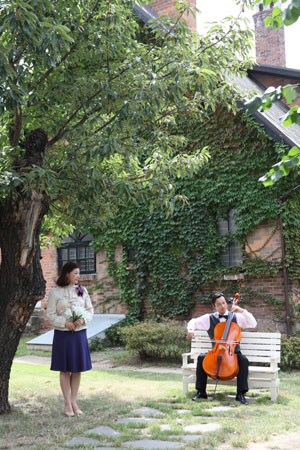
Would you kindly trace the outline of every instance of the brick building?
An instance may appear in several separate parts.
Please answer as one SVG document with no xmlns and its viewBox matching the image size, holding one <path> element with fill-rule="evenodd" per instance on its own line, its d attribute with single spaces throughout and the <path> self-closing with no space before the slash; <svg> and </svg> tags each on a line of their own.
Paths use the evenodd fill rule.
<svg viewBox="0 0 300 450">
<path fill-rule="evenodd" d="M 96 287 L 91 293 L 97 312 L 126 313 L 126 306 L 120 302 L 120 291 L 115 281 L 109 274 L 105 251 L 100 251 L 95 255 L 87 254 L 91 237 L 66 238 L 63 248 L 58 250 L 51 248 L 42 251 L 42 265 L 44 276 L 47 282 L 47 293 L 42 305 L 46 306 L 48 290 L 55 285 L 55 281 L 60 264 L 66 260 L 73 259 L 82 262 L 81 271 L 81 277 L 83 285 Z M 267 9 L 260 5 L 254 19 L 256 34 L 256 51 L 258 64 L 248 71 L 248 76 L 238 82 L 242 89 L 264 91 L 266 87 L 300 83 L 300 70 L 285 68 L 285 52 L 284 31 L 283 27 L 275 31 L 270 28 L 266 29 L 264 25 L 264 17 L 272 13 L 273 4 Z M 270 261 L 278 261 L 282 256 L 282 238 L 280 230 L 274 231 L 274 223 L 264 223 L 247 236 L 246 252 L 262 257 Z M 219 289 L 238 276 L 248 288 L 256 286 L 262 293 L 286 300 L 286 290 L 292 294 L 294 303 L 300 303 L 299 289 L 296 283 L 287 285 L 283 272 L 279 272 L 276 278 L 263 277 L 259 279 L 244 276 L 244 274 L 230 275 L 224 275 L 224 283 Z M 282 126 L 279 119 L 287 109 L 286 105 L 282 104 L 274 107 L 266 113 L 256 113 L 254 117 L 274 139 L 291 146 L 300 144 L 300 126 L 294 125 L 288 129 Z M 258 320 L 258 329 L 262 330 L 271 329 L 286 332 L 286 322 L 287 310 L 279 318 L 275 313 L 273 307 L 257 299 L 255 307 L 251 309 Z M 152 18 L 162 14 L 174 14 L 175 1 L 167 0 L 156 0 L 148 7 L 135 6 L 135 11 L 146 24 Z M 191 316 L 207 312 L 207 306 L 197 302 L 195 308 L 191 312 Z M 196 31 L 196 18 L 190 14 L 186 19 L 192 29 Z M 122 246 L 117 246 L 115 253 L 115 260 L 120 262 L 122 255 Z M 294 102 L 300 106 L 300 94 Z M 61 257 L 64 249 L 68 249 L 65 257 Z M 195 6 L 196 0 L 191 0 L 191 4 Z"/>
</svg>

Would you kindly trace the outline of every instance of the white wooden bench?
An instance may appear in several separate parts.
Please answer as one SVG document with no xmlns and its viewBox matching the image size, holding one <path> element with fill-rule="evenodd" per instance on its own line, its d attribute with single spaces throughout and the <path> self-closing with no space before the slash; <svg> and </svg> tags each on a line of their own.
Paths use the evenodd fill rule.
<svg viewBox="0 0 300 450">
<path fill-rule="evenodd" d="M 279 391 L 279 369 L 278 365 L 280 361 L 281 333 L 249 332 L 243 331 L 240 347 L 242 352 L 249 360 L 249 372 L 248 381 L 249 389 L 254 388 L 265 388 L 270 389 L 271 400 L 276 402 Z M 183 371 L 183 391 L 186 396 L 188 393 L 188 383 L 195 383 L 196 377 L 196 372 L 197 358 L 199 354 L 204 354 L 212 348 L 207 332 L 197 330 L 191 342 L 191 352 L 182 355 L 183 361 L 182 369 Z M 219 381 L 219 384 L 236 385 L 236 379 L 228 381 Z M 216 381 L 208 377 L 208 384 L 214 384 L 215 386 Z M 264 363 L 259 365 L 256 363 Z"/>
</svg>

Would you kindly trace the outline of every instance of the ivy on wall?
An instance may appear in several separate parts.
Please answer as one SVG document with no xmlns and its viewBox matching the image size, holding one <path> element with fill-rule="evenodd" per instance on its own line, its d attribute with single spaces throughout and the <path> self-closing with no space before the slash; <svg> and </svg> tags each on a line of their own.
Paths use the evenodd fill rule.
<svg viewBox="0 0 300 450">
<path fill-rule="evenodd" d="M 110 274 L 116 279 L 121 291 L 122 301 L 126 301 L 133 319 L 143 315 L 145 304 L 150 303 L 155 316 L 166 316 L 187 315 L 195 301 L 208 302 L 208 296 L 204 294 L 204 286 L 214 290 L 214 286 L 220 284 L 224 274 L 244 273 L 246 277 L 275 277 L 281 268 L 281 260 L 265 260 L 244 252 L 242 264 L 232 267 L 224 267 L 221 260 L 222 250 L 231 242 L 239 240 L 243 249 L 247 243 L 247 234 L 263 223 L 272 221 L 276 230 L 279 211 L 278 197 L 300 183 L 300 178 L 292 174 L 267 189 L 257 179 L 286 152 L 286 146 L 276 142 L 250 117 L 241 112 L 235 115 L 220 109 L 205 122 L 197 121 L 187 114 L 177 117 L 175 122 L 169 125 L 171 135 L 185 135 L 187 142 L 187 150 L 207 146 L 212 158 L 193 178 L 175 181 L 178 192 L 187 196 L 189 202 L 185 208 L 177 208 L 172 216 L 166 217 L 164 210 L 155 210 L 150 214 L 148 204 L 131 204 L 110 221 L 106 229 L 93 229 L 95 249 L 106 248 Z M 300 194 L 296 194 L 284 204 L 283 212 L 289 272 L 293 280 L 300 277 Z M 228 210 L 235 210 L 236 232 L 220 237 L 217 230 L 217 220 L 225 218 Z M 119 242 L 124 246 L 123 262 L 117 264 L 114 259 L 114 249 Z M 135 264 L 129 265 L 126 249 L 135 249 Z M 239 288 L 239 280 L 227 284 L 230 293 Z M 280 304 L 282 300 L 266 296 L 265 301 L 269 303 Z"/>
</svg>

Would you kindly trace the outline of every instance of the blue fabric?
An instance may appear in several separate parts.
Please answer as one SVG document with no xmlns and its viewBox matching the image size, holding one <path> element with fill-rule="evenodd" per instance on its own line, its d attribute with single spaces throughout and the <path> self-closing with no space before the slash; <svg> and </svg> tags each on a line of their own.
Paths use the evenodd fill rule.
<svg viewBox="0 0 300 450">
<path fill-rule="evenodd" d="M 66 331 L 54 330 L 53 344 L 52 351 L 51 370 L 76 373 L 90 370 L 92 368 L 89 348 L 86 333 L 86 329 L 74 332 Z"/>
</svg>

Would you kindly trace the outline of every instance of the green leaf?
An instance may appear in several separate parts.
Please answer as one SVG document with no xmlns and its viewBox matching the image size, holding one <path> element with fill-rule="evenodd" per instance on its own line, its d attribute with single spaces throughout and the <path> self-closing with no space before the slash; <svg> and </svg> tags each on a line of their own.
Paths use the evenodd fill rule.
<svg viewBox="0 0 300 450">
<path fill-rule="evenodd" d="M 264 22 L 266 27 L 269 27 L 271 24 L 272 26 L 273 20 L 271 16 L 268 16 L 266 17 Z"/>
<path fill-rule="evenodd" d="M 262 105 L 262 100 L 260 96 L 255 96 L 254 98 L 245 103 L 245 107 L 247 111 L 251 114 L 255 113 Z"/>
<path fill-rule="evenodd" d="M 296 99 L 298 95 L 296 87 L 292 85 L 285 85 L 282 90 L 283 94 L 288 104 L 290 104 Z"/>
<path fill-rule="evenodd" d="M 282 11 L 281 10 L 280 8 L 276 7 L 274 9 L 273 7 L 272 13 L 272 17 L 274 18 L 279 15 L 280 15 Z"/>
</svg>

